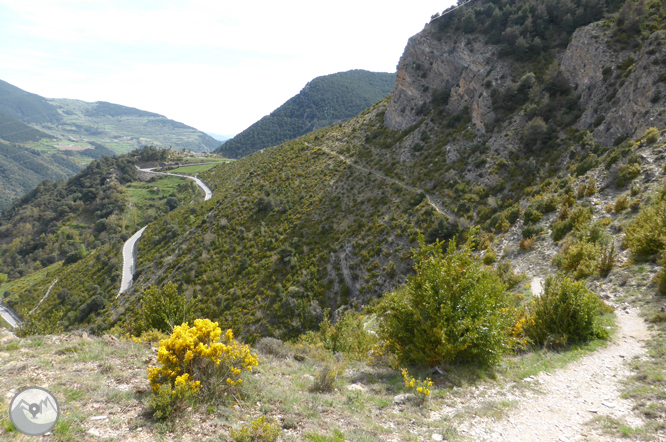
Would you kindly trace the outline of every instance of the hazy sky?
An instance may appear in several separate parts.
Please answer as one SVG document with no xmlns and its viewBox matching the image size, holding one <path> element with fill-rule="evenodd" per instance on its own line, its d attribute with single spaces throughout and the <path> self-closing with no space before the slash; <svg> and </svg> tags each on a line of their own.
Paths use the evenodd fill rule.
<svg viewBox="0 0 666 442">
<path fill-rule="evenodd" d="M 158 113 L 205 131 L 223 134 L 238 133 L 298 93 L 307 82 L 318 76 L 354 69 L 394 72 L 409 37 L 420 31 L 434 13 L 442 11 L 455 2 L 424 0 L 412 3 L 370 2 L 343 0 L 332 2 L 300 1 L 273 1 L 65 0 L 0 0 L 0 79 L 26 90 L 50 98 L 70 98 L 88 101 L 107 101 Z"/>
</svg>

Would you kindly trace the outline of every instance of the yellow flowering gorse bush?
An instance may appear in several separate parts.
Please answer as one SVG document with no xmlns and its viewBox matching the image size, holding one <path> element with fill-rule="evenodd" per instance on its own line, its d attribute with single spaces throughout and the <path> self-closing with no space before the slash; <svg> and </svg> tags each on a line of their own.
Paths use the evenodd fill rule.
<svg viewBox="0 0 666 442">
<path fill-rule="evenodd" d="M 212 393 L 237 387 L 242 383 L 241 374 L 245 371 L 250 371 L 259 364 L 256 355 L 250 353 L 249 347 L 235 340 L 232 331 L 228 330 L 223 334 L 217 323 L 214 323 L 207 319 L 196 319 L 192 328 L 186 323 L 175 327 L 171 335 L 160 343 L 157 357 L 158 367 L 148 367 L 149 378 L 153 391 L 157 392 L 161 385 L 167 384 L 173 387 L 186 387 L 197 393 L 202 389 Z"/>
<path fill-rule="evenodd" d="M 429 397 L 431 393 L 431 389 L 430 389 L 433 385 L 433 383 L 429 377 L 424 380 L 418 380 L 416 379 L 408 373 L 408 370 L 403 368 L 402 370 L 402 374 L 406 389 L 413 391 L 416 396 L 419 403 L 424 403 Z"/>
</svg>

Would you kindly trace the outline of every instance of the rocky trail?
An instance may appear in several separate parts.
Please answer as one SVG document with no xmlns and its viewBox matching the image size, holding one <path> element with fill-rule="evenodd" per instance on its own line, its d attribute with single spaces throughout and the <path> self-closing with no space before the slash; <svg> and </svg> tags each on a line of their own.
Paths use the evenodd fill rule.
<svg viewBox="0 0 666 442">
<path fill-rule="evenodd" d="M 636 310 L 628 308 L 619 308 L 616 312 L 618 329 L 616 336 L 609 345 L 563 368 L 550 373 L 544 371 L 537 376 L 527 378 L 522 381 L 532 387 L 522 391 L 510 393 L 512 385 L 504 387 L 505 392 L 496 392 L 485 396 L 493 400 L 500 398 L 510 401 L 515 405 L 501 418 L 475 417 L 462 423 L 458 428 L 459 432 L 477 441 L 608 441 L 617 439 L 602 432 L 598 425 L 588 425 L 595 419 L 607 417 L 634 427 L 642 425 L 642 420 L 632 412 L 632 401 L 620 397 L 620 381 L 631 373 L 627 362 L 646 353 L 645 344 L 649 336 L 647 326 Z M 459 406 L 434 412 L 435 416 L 454 415 L 460 412 Z"/>
</svg>

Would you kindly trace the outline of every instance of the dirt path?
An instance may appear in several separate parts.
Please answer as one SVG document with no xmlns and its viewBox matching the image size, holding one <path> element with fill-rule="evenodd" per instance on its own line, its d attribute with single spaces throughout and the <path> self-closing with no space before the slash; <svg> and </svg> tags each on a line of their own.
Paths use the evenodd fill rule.
<svg viewBox="0 0 666 442">
<path fill-rule="evenodd" d="M 533 383 L 538 391 L 526 393 L 521 397 L 513 398 L 519 403 L 500 420 L 476 418 L 466 422 L 458 430 L 475 440 L 484 441 L 609 441 L 617 439 L 601 433 L 597 426 L 585 425 L 597 416 L 609 416 L 633 426 L 640 426 L 643 422 L 631 412 L 633 402 L 620 398 L 619 381 L 631 373 L 625 362 L 646 352 L 644 343 L 649 337 L 647 326 L 636 310 L 623 310 L 617 309 L 619 330 L 614 341 L 604 348 L 551 374 L 543 372 L 538 376 L 523 381 Z"/>
<path fill-rule="evenodd" d="M 422 193 L 426 195 L 427 202 L 439 213 L 451 219 L 455 219 L 454 214 L 434 202 L 432 197 L 426 193 L 423 189 L 420 189 L 393 178 L 391 178 L 375 170 L 357 164 L 347 157 L 324 146 L 317 146 L 313 148 L 320 149 L 328 154 L 336 157 L 351 166 L 357 169 L 370 174 L 380 179 L 397 185 L 415 193 Z M 309 147 L 314 147 L 307 143 L 305 144 Z"/>
</svg>

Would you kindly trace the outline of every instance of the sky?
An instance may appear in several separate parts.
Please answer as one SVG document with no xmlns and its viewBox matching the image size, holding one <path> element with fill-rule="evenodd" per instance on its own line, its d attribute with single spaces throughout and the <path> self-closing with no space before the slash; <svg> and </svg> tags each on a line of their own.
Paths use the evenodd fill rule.
<svg viewBox="0 0 666 442">
<path fill-rule="evenodd" d="M 287 0 L 281 1 L 196 0 L 190 1 L 146 0 L 0 0 L 0 79 L 25 90 L 49 98 L 68 98 L 89 101 L 107 101 L 157 113 L 207 132 L 232 135 L 240 132 L 294 96 L 314 77 L 356 69 L 394 73 L 409 37 L 421 31 L 432 15 L 452 5 L 455 0 L 422 0 L 410 4 L 373 1 L 345 0 L 326 2 Z"/>
</svg>

